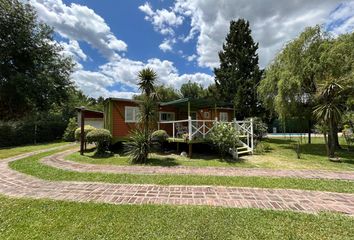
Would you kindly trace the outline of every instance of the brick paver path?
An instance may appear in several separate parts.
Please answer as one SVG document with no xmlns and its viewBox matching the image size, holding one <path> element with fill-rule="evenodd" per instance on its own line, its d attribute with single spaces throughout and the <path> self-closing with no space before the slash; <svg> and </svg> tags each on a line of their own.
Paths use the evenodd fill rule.
<svg viewBox="0 0 354 240">
<path fill-rule="evenodd" d="M 123 174 L 168 174 L 191 175 L 225 176 L 250 176 L 273 177 L 286 177 L 297 178 L 320 179 L 325 179 L 348 180 L 354 181 L 354 171 L 335 171 L 313 170 L 285 170 L 265 169 L 247 168 L 225 167 L 204 167 L 176 166 L 170 167 L 148 166 L 128 166 L 106 165 L 81 163 L 67 160 L 64 159 L 64 157 L 76 151 L 75 150 L 71 150 L 45 158 L 41 161 L 45 164 L 54 167 L 66 170 L 82 172 L 120 173 Z"/>
<path fill-rule="evenodd" d="M 25 156 L 17 156 L 0 161 L 0 194 L 17 197 L 44 198 L 58 200 L 65 200 L 85 202 L 100 202 L 116 204 L 168 204 L 201 205 L 232 207 L 250 207 L 268 209 L 301 211 L 306 212 L 333 211 L 354 215 L 354 194 L 335 193 L 314 191 L 275 189 L 244 188 L 236 187 L 208 186 L 170 186 L 102 183 L 46 181 L 24 174 L 20 173 L 9 168 L 8 163 L 24 157 Z M 58 156 L 62 155 L 62 153 L 55 155 Z M 33 155 L 28 153 L 26 156 Z"/>
</svg>

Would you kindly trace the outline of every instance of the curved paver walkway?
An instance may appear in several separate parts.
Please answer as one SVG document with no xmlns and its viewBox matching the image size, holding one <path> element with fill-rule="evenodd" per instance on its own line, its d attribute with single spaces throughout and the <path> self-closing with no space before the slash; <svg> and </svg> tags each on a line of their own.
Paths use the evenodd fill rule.
<svg viewBox="0 0 354 240">
<path fill-rule="evenodd" d="M 225 167 L 202 167 L 176 166 L 170 167 L 148 166 L 128 166 L 106 165 L 82 163 L 66 160 L 65 161 L 64 157 L 76 151 L 71 149 L 71 151 L 67 151 L 60 154 L 48 157 L 43 159 L 41 163 L 54 167 L 66 170 L 82 172 L 120 173 L 121 174 L 168 174 L 191 175 L 225 176 L 250 176 L 273 177 L 287 177 L 296 178 L 319 179 L 348 180 L 354 181 L 354 171 L 336 171 L 314 170 L 283 170 L 265 169 L 247 168 Z"/>
<path fill-rule="evenodd" d="M 44 198 L 58 200 L 66 200 L 84 202 L 100 202 L 116 204 L 169 204 L 202 205 L 230 207 L 250 207 L 268 209 L 301 211 L 305 212 L 334 211 L 354 215 L 354 194 L 350 194 L 299 190 L 273 189 L 247 188 L 214 186 L 172 186 L 100 183 L 86 182 L 78 182 L 48 181 L 24 174 L 11 169 L 8 165 L 9 162 L 17 160 L 23 157 L 23 155 L 6 159 L 0 161 L 0 193 L 8 196 L 19 197 Z M 62 152 L 53 156 L 62 156 Z M 25 155 L 35 155 L 33 153 Z"/>
</svg>

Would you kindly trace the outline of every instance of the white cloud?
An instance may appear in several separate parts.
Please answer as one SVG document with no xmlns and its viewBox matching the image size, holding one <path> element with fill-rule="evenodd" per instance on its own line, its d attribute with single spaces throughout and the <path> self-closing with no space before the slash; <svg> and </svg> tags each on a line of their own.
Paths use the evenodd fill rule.
<svg viewBox="0 0 354 240">
<path fill-rule="evenodd" d="M 195 54 L 191 54 L 193 55 L 187 56 L 187 60 L 191 62 L 192 61 L 194 61 L 197 57 L 197 55 Z"/>
<path fill-rule="evenodd" d="M 97 14 L 91 9 L 85 6 L 73 3 L 69 6 L 63 3 L 62 0 L 29 0 L 30 4 L 35 7 L 40 20 L 54 27 L 57 32 L 62 36 L 71 40 L 80 41 L 84 41 L 88 43 L 93 47 L 99 50 L 106 58 L 111 59 L 119 57 L 117 52 L 127 50 L 127 44 L 123 41 L 116 38 L 103 18 Z"/>
<path fill-rule="evenodd" d="M 171 51 L 173 50 L 172 45 L 176 43 L 176 40 L 174 39 L 165 39 L 159 46 L 160 49 L 164 52 Z"/>
<path fill-rule="evenodd" d="M 195 0 L 177 0 L 174 9 L 175 12 L 191 18 L 191 30 L 189 36 L 184 40 L 189 40 L 195 35 L 197 35 L 197 46 L 198 62 L 199 66 L 210 67 L 210 68 L 218 66 L 218 58 L 217 54 L 221 49 L 224 40 L 228 31 L 230 20 L 244 18 L 250 21 L 253 37 L 259 44 L 260 65 L 264 66 L 268 63 L 287 41 L 293 38 L 298 34 L 307 26 L 324 23 L 330 11 L 336 7 L 340 0 L 324 0 L 320 2 L 313 0 L 285 1 L 267 0 L 225 0 L 221 1 L 207 0 L 203 1 Z"/>
<path fill-rule="evenodd" d="M 159 32 L 164 35 L 174 35 L 174 30 L 171 28 L 181 25 L 183 22 L 183 16 L 177 15 L 174 11 L 170 11 L 166 9 L 159 9 L 155 11 L 152 9 L 151 5 L 147 2 L 143 5 L 139 6 L 139 9 L 146 14 L 146 15 L 145 19 L 153 24 L 155 30 Z"/>
<path fill-rule="evenodd" d="M 352 2 L 346 2 L 339 5 L 330 15 L 327 25 L 327 29 L 333 33 L 335 35 L 339 35 L 345 33 L 352 32 L 354 29 L 354 1 L 350 1 Z"/>
<path fill-rule="evenodd" d="M 160 21 L 155 21 L 153 17 L 159 13 L 167 13 L 175 19 L 181 17 L 190 19 L 190 30 L 187 36 L 183 35 L 178 38 L 185 43 L 197 37 L 197 60 L 199 66 L 213 68 L 219 65 L 218 53 L 221 49 L 222 45 L 229 30 L 229 25 L 230 21 L 240 18 L 244 18 L 250 21 L 253 36 L 256 42 L 259 42 L 259 48 L 260 66 L 265 67 L 286 42 L 294 38 L 306 27 L 326 23 L 330 12 L 337 7 L 341 0 L 323 0 L 321 1 L 315 0 L 281 1 L 275 0 L 221 0 L 217 1 L 213 0 L 176 0 L 173 6 L 168 9 L 160 9 L 155 12 L 148 3 L 138 7 L 147 14 L 146 19 L 152 22 L 155 28 L 159 29 L 162 34 L 174 33 L 179 24 L 169 24 L 163 33 L 159 27 Z M 341 20 L 342 22 L 333 32 L 337 34 L 352 31 L 354 24 L 353 9 L 354 1 L 350 1 L 342 4 L 335 12 L 331 14 L 332 21 Z"/>
<path fill-rule="evenodd" d="M 77 62 L 81 60 L 85 61 L 89 58 L 87 56 L 80 47 L 78 42 L 74 40 L 69 40 L 69 42 L 67 43 L 62 41 L 58 43 L 63 46 L 63 50 L 62 53 L 67 56 L 71 57 Z"/>
</svg>

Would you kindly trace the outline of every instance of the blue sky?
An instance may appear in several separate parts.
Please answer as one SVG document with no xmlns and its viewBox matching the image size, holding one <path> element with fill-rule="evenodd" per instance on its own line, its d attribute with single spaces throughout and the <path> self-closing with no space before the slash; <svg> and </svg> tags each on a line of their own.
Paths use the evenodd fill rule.
<svg viewBox="0 0 354 240">
<path fill-rule="evenodd" d="M 242 17 L 250 21 L 253 37 L 259 44 L 260 67 L 266 67 L 272 59 L 285 43 L 295 37 L 306 27 L 321 24 L 335 35 L 353 31 L 354 25 L 354 1 L 318 0 L 281 1 L 275 0 L 202 0 L 181 0 L 171 1 L 165 0 L 145 1 L 131 0 L 127 1 L 81 0 L 72 1 L 66 0 L 28 0 L 37 11 L 39 19 L 54 27 L 56 41 L 64 46 L 63 54 L 69 55 L 78 63 L 72 77 L 76 84 L 86 94 L 93 97 L 103 96 L 108 97 L 112 96 L 129 98 L 138 91 L 136 87 L 136 73 L 144 67 L 151 67 L 159 74 L 159 84 L 172 86 L 178 89 L 181 85 L 189 80 L 199 83 L 206 87 L 213 82 L 213 68 L 219 65 L 217 54 L 221 47 L 227 33 L 230 20 Z"/>
</svg>

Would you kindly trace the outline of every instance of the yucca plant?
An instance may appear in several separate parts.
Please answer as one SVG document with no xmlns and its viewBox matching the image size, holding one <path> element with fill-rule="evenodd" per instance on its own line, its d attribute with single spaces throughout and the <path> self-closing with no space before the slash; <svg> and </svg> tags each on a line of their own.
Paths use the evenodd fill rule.
<svg viewBox="0 0 354 240">
<path fill-rule="evenodd" d="M 157 79 L 157 75 L 151 68 L 147 68 L 141 70 L 138 75 L 139 82 L 138 83 L 139 88 L 142 92 L 142 100 L 139 106 L 140 107 L 139 122 L 139 126 L 137 130 L 133 131 L 128 142 L 124 144 L 126 151 L 129 155 L 132 163 L 147 163 L 148 155 L 150 151 L 151 143 L 151 134 L 153 127 L 157 114 L 157 105 L 156 100 L 157 98 L 155 88 L 155 83 Z"/>
<path fill-rule="evenodd" d="M 147 162 L 149 151 L 150 153 L 151 139 L 150 134 L 148 134 L 144 131 L 140 129 L 136 129 L 138 130 L 133 131 L 131 135 L 130 136 L 129 141 L 125 142 L 124 145 L 126 153 L 128 154 L 132 163 L 145 163 Z"/>
</svg>

